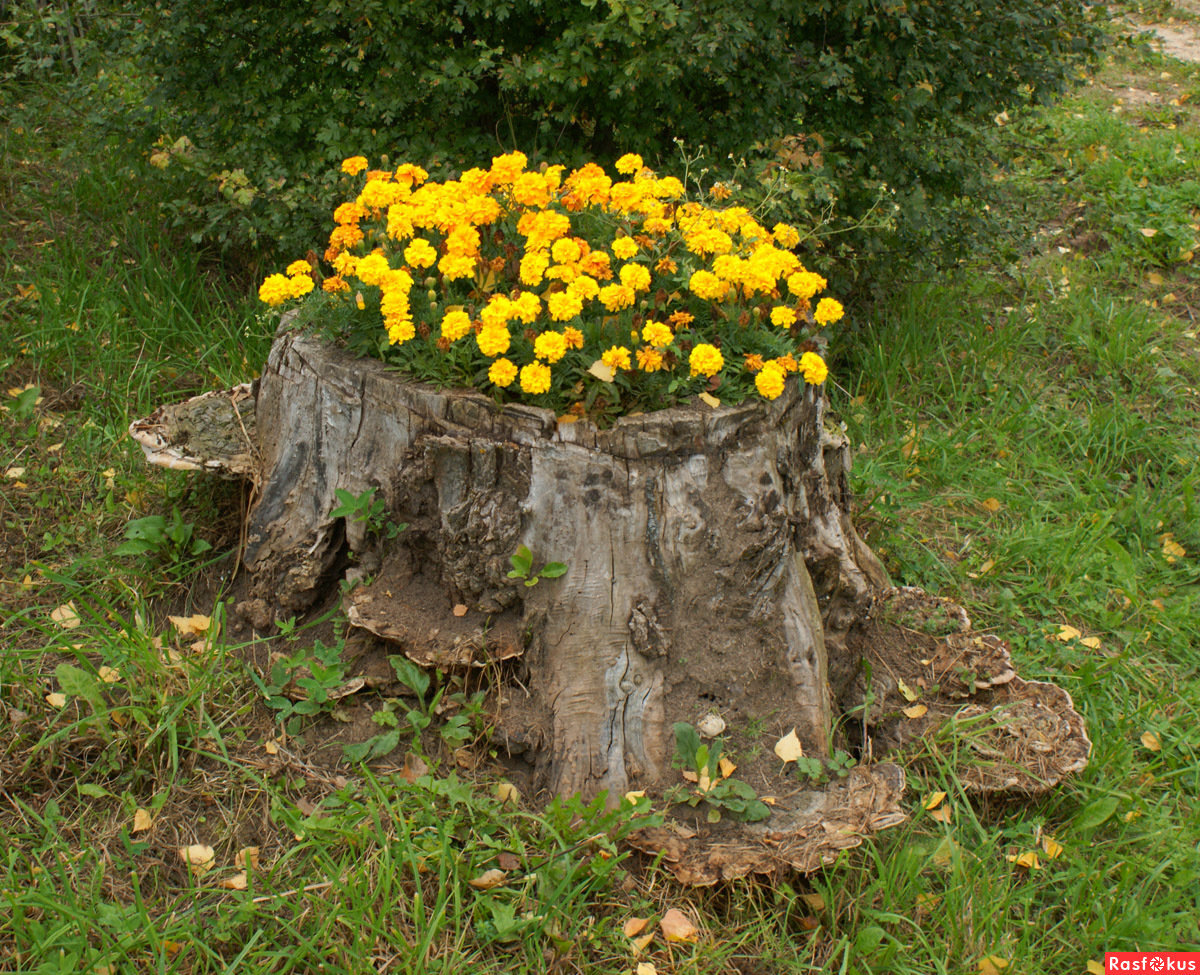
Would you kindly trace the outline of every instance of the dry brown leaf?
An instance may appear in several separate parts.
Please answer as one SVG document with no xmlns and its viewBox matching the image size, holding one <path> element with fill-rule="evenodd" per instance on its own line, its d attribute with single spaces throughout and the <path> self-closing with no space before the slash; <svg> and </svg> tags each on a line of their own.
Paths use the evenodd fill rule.
<svg viewBox="0 0 1200 975">
<path fill-rule="evenodd" d="M 952 811 L 949 804 L 945 804 L 931 811 L 929 816 L 934 820 L 944 824 L 949 824 L 952 820 Z"/>
<path fill-rule="evenodd" d="M 917 719 L 924 716 L 929 709 L 923 704 L 917 704 L 901 710 L 903 714 L 910 719 Z"/>
<path fill-rule="evenodd" d="M 1161 741 L 1156 733 L 1149 731 L 1145 731 L 1141 736 L 1140 741 L 1145 748 L 1153 752 L 1157 752 L 1161 751 Z"/>
<path fill-rule="evenodd" d="M 497 863 L 501 869 L 510 872 L 519 869 L 522 862 L 520 856 L 508 851 L 502 851 L 497 854 Z"/>
<path fill-rule="evenodd" d="M 938 807 L 945 799 L 948 794 L 944 791 L 936 791 L 927 796 L 923 803 L 924 810 L 932 810 Z"/>
<path fill-rule="evenodd" d="M 63 629 L 75 629 L 81 625 L 81 620 L 72 601 L 55 608 L 50 615 L 51 621 L 55 623 Z"/>
<path fill-rule="evenodd" d="M 653 931 L 631 939 L 631 946 L 635 953 L 641 953 L 653 942 L 654 936 Z"/>
<path fill-rule="evenodd" d="M 179 856 L 194 876 L 201 877 L 215 865 L 215 851 L 211 846 L 200 844 L 194 844 L 181 848 L 177 851 Z"/>
<path fill-rule="evenodd" d="M 61 708 L 65 706 L 68 700 L 65 694 L 58 692 L 53 692 L 46 695 L 45 699 L 47 703 L 56 708 Z"/>
<path fill-rule="evenodd" d="M 427 774 L 429 770 L 427 764 L 421 757 L 410 751 L 406 753 L 401 773 L 401 777 L 410 784 L 415 783 L 417 779 Z"/>
<path fill-rule="evenodd" d="M 469 880 L 468 882 L 472 887 L 482 890 L 489 890 L 501 885 L 506 881 L 507 873 L 499 869 L 493 868 L 488 870 L 476 877 Z"/>
<path fill-rule="evenodd" d="M 150 829 L 153 823 L 153 818 L 150 812 L 144 808 L 138 807 L 135 811 L 132 824 L 132 832 L 137 833 L 146 831 Z"/>
<path fill-rule="evenodd" d="M 777 741 L 774 747 L 774 753 L 785 763 L 795 761 L 804 756 L 803 749 L 794 727 L 789 733 Z"/>
<path fill-rule="evenodd" d="M 208 632 L 211 624 L 210 617 L 199 614 L 187 617 L 168 616 L 169 620 L 181 637 L 198 637 Z"/>
<path fill-rule="evenodd" d="M 691 920 L 679 910 L 672 908 L 667 911 L 660 922 L 660 927 L 668 942 L 693 942 L 697 940 L 698 930 Z"/>
<path fill-rule="evenodd" d="M 817 913 L 825 911 L 826 907 L 826 903 L 822 895 L 818 893 L 808 893 L 799 895 L 801 901 L 811 910 Z"/>
<path fill-rule="evenodd" d="M 624 922 L 622 929 L 625 936 L 631 939 L 641 934 L 645 929 L 648 922 L 647 918 L 631 917 Z"/>
<path fill-rule="evenodd" d="M 246 872 L 242 871 L 222 879 L 217 883 L 220 888 L 231 890 L 245 890 L 248 886 L 248 878 Z"/>
<path fill-rule="evenodd" d="M 455 617 L 462 617 L 466 615 L 468 611 L 468 607 L 464 604 L 459 603 L 454 606 L 452 612 Z"/>
<path fill-rule="evenodd" d="M 726 779 L 730 777 L 737 768 L 736 764 L 724 757 L 721 757 L 718 762 L 719 773 L 722 779 Z"/>
</svg>

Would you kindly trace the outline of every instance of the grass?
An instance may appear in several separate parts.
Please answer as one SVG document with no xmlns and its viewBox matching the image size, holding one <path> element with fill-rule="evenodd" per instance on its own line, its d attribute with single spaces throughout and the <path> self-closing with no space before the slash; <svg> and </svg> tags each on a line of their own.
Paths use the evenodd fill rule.
<svg viewBox="0 0 1200 975">
<path fill-rule="evenodd" d="M 208 613 L 230 580 L 243 497 L 236 487 L 145 467 L 125 428 L 160 403 L 251 377 L 271 339 L 251 300 L 253 269 L 231 281 L 163 229 L 141 144 L 87 135 L 67 88 L 6 99 L 0 137 L 0 369 L 0 527 L 0 726 L 0 971 L 57 972 L 632 971 L 640 960 L 670 972 L 974 972 L 991 956 L 1015 972 L 1077 973 L 1108 950 L 1200 949 L 1200 758 L 1197 753 L 1200 646 L 1200 365 L 1197 183 L 1188 161 L 1200 158 L 1200 72 L 1126 45 L 1090 83 L 1060 107 L 1011 122 L 1008 157 L 995 173 L 1001 231 L 969 264 L 907 290 L 844 338 L 833 395 L 856 446 L 857 522 L 897 580 L 961 599 L 977 622 L 1009 639 L 1023 676 L 1054 680 L 1071 692 L 1096 744 L 1089 769 L 1045 798 L 1025 803 L 971 800 L 954 775 L 953 736 L 938 737 L 909 771 L 911 818 L 808 880 L 685 891 L 623 854 L 618 840 L 629 821 L 574 802 L 532 811 L 447 766 L 346 772 L 308 765 L 286 747 L 247 670 L 259 648 L 226 637 L 218 613 L 200 634 L 168 618 Z M 669 906 L 685 910 L 702 931 L 694 945 L 653 940 L 637 957 L 621 927 L 629 917 L 659 918 Z M 140 555 L 116 555 L 130 521 L 150 516 L 191 530 Z M 213 869 L 196 877 L 175 852 L 194 843 L 213 847 Z M 948 793 L 950 822 L 936 821 L 920 800 L 935 789 Z M 470 885 L 491 869 L 505 870 L 505 883 L 485 890 Z M 1065 623 L 1099 644 L 1056 638 Z M 1038 870 L 1008 860 L 1039 849 Z M 257 847 L 257 865 L 238 866 L 238 852 Z M 1061 857 L 1045 858 L 1046 836 L 1063 846 Z"/>
</svg>

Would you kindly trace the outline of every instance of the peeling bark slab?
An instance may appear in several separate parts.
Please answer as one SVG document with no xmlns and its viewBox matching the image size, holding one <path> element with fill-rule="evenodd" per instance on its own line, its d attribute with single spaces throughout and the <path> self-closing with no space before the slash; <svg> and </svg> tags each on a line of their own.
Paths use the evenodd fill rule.
<svg viewBox="0 0 1200 975">
<path fill-rule="evenodd" d="M 149 463 L 175 470 L 206 471 L 231 478 L 252 477 L 258 472 L 256 411 L 253 384 L 246 383 L 229 389 L 207 392 L 179 403 L 162 406 L 145 419 L 134 421 L 129 428 L 130 435 L 141 447 Z"/>
</svg>

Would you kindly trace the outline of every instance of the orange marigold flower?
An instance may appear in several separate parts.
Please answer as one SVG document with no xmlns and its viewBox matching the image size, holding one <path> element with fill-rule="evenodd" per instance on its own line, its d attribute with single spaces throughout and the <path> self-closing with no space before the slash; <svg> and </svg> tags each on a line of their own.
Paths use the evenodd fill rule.
<svg viewBox="0 0 1200 975">
<path fill-rule="evenodd" d="M 677 311 L 668 316 L 668 320 L 676 329 L 683 328 L 691 324 L 694 320 L 694 316 L 686 311 Z"/>
<path fill-rule="evenodd" d="M 636 357 L 639 368 L 644 372 L 651 373 L 661 370 L 664 364 L 664 358 L 663 353 L 659 350 L 648 346 L 640 349 L 636 352 Z"/>
<path fill-rule="evenodd" d="M 362 156 L 353 156 L 343 160 L 341 167 L 341 171 L 348 175 L 354 176 L 366 169 L 369 164 L 367 159 Z"/>
<path fill-rule="evenodd" d="M 331 294 L 343 293 L 349 291 L 349 286 L 347 282 L 339 276 L 335 275 L 327 278 L 322 282 L 322 290 Z"/>
<path fill-rule="evenodd" d="M 564 338 L 568 347 L 572 349 L 582 349 L 584 344 L 584 337 L 581 331 L 573 327 L 567 326 L 563 331 Z"/>
<path fill-rule="evenodd" d="M 601 251 L 591 251 L 581 258 L 580 267 L 583 272 L 600 281 L 607 280 L 612 277 L 611 262 L 608 253 Z"/>
<path fill-rule="evenodd" d="M 752 373 L 758 373 L 764 366 L 764 361 L 761 355 L 757 353 L 750 353 L 745 355 L 744 360 L 747 370 Z"/>
<path fill-rule="evenodd" d="M 627 153 L 618 158 L 615 164 L 615 168 L 617 172 L 625 175 L 635 174 L 641 171 L 644 167 L 643 159 L 640 155 L 633 153 Z"/>
<path fill-rule="evenodd" d="M 505 185 L 513 183 L 525 168 L 527 161 L 526 154 L 516 151 L 493 158 L 490 173 L 494 185 Z"/>
<path fill-rule="evenodd" d="M 663 257 L 655 264 L 655 272 L 662 274 L 667 274 L 674 273 L 678 268 L 677 263 L 672 259 L 668 257 Z"/>
</svg>

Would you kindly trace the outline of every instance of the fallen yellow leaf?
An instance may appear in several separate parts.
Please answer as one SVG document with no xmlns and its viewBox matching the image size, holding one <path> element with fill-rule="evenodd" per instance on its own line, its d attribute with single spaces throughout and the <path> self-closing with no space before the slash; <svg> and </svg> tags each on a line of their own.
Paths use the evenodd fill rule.
<svg viewBox="0 0 1200 975">
<path fill-rule="evenodd" d="M 668 942 L 694 942 L 698 935 L 698 930 L 691 920 L 679 910 L 672 908 L 665 913 L 660 923 L 660 927 Z"/>
<path fill-rule="evenodd" d="M 980 502 L 981 506 L 990 513 L 995 513 L 999 511 L 1002 506 L 998 499 L 990 497 Z"/>
<path fill-rule="evenodd" d="M 235 856 L 234 862 L 236 867 L 243 870 L 252 869 L 257 869 L 259 865 L 260 848 L 256 846 L 241 848 Z"/>
<path fill-rule="evenodd" d="M 645 918 L 631 917 L 624 922 L 622 929 L 625 936 L 631 939 L 639 935 L 644 931 L 649 919 Z"/>
<path fill-rule="evenodd" d="M 202 615 L 195 615 L 187 617 L 168 616 L 169 621 L 175 627 L 178 634 L 183 637 L 196 637 L 205 634 L 209 629 L 211 622 L 210 617 Z"/>
<path fill-rule="evenodd" d="M 179 849 L 178 854 L 193 875 L 198 878 L 202 876 L 215 865 L 215 850 L 210 846 L 202 844 L 194 844 Z"/>
<path fill-rule="evenodd" d="M 706 392 L 701 392 L 699 395 L 700 400 L 713 409 L 720 407 L 721 403 L 720 399 Z"/>
<path fill-rule="evenodd" d="M 725 757 L 721 757 L 718 762 L 720 777 L 723 779 L 729 778 L 733 773 L 737 767 L 734 763 Z"/>
<path fill-rule="evenodd" d="M 774 747 L 774 753 L 785 763 L 794 761 L 803 756 L 803 749 L 794 727 L 789 733 L 777 741 Z"/>
<path fill-rule="evenodd" d="M 1054 635 L 1056 639 L 1062 642 L 1069 642 L 1080 638 L 1082 634 L 1078 629 L 1066 624 L 1061 624 L 1058 633 Z"/>
<path fill-rule="evenodd" d="M 907 717 L 911 719 L 917 719 L 924 716 L 929 709 L 923 704 L 916 704 L 907 708 L 903 709 L 902 713 Z"/>
<path fill-rule="evenodd" d="M 912 702 L 917 700 L 919 696 L 917 692 L 911 689 L 902 679 L 898 679 L 897 684 L 897 688 L 907 701 Z"/>
<path fill-rule="evenodd" d="M 931 811 L 929 816 L 934 820 L 944 824 L 949 824 L 952 820 L 952 811 L 949 804 L 945 804 Z"/>
<path fill-rule="evenodd" d="M 1006 859 L 1010 862 L 1031 871 L 1041 869 L 1041 865 L 1036 852 L 1032 851 L 1028 851 L 1020 854 L 1013 854 L 1007 855 Z"/>
<path fill-rule="evenodd" d="M 939 806 L 945 799 L 948 794 L 944 791 L 937 791 L 932 793 L 924 800 L 923 807 L 926 810 L 932 810 Z"/>
<path fill-rule="evenodd" d="M 1158 230 L 1153 228 L 1141 228 L 1140 233 L 1144 236 L 1148 238 L 1152 238 L 1158 234 Z"/>
<path fill-rule="evenodd" d="M 462 617 L 466 615 L 468 611 L 468 607 L 464 604 L 459 603 L 454 606 L 452 612 L 455 617 Z"/>
<path fill-rule="evenodd" d="M 811 910 L 816 913 L 823 912 L 826 908 L 826 903 L 822 895 L 816 892 L 799 895 L 800 900 Z"/>
<path fill-rule="evenodd" d="M 1064 851 L 1064 847 L 1052 838 L 1047 836 L 1043 836 L 1042 841 L 1042 847 L 1047 859 L 1057 859 Z"/>
<path fill-rule="evenodd" d="M 615 373 L 614 369 L 606 364 L 601 360 L 597 358 L 588 369 L 588 373 L 604 382 L 611 383 L 615 377 Z"/>
<path fill-rule="evenodd" d="M 491 889 L 501 885 L 505 882 L 507 876 L 505 872 L 496 868 L 492 868 L 478 876 L 469 880 L 468 883 L 476 889 L 485 890 Z"/>
<path fill-rule="evenodd" d="M 274 755 L 278 754 L 279 750 L 278 746 L 275 741 L 269 740 L 264 743 L 264 750 L 270 755 Z"/>
<path fill-rule="evenodd" d="M 1179 543 L 1174 540 L 1172 533 L 1166 533 L 1159 538 L 1162 545 L 1162 551 L 1168 563 L 1173 563 L 1179 558 L 1186 556 L 1186 551 Z"/>
<path fill-rule="evenodd" d="M 52 692 L 45 696 L 45 701 L 53 707 L 60 708 L 64 707 L 67 702 L 67 698 L 62 692 Z"/>
<path fill-rule="evenodd" d="M 980 975 L 998 975 L 1004 969 L 1008 967 L 1010 961 L 998 956 L 990 955 L 979 959 L 978 968 Z"/>
<path fill-rule="evenodd" d="M 1157 752 L 1161 751 L 1161 739 L 1153 732 L 1147 731 L 1142 734 L 1140 739 L 1143 746 L 1147 749 L 1153 752 Z"/>
<path fill-rule="evenodd" d="M 108 666 L 100 666 L 97 671 L 97 675 L 100 680 L 105 683 L 115 683 L 122 678 L 118 670 Z"/>
<path fill-rule="evenodd" d="M 81 620 L 72 601 L 55 608 L 50 615 L 51 620 L 63 629 L 75 629 L 81 625 Z"/>
<path fill-rule="evenodd" d="M 1105 975 L 1104 963 L 1093 960 L 1088 960 L 1086 966 L 1088 975 Z"/>
<path fill-rule="evenodd" d="M 657 975 L 657 970 L 654 964 L 647 962 L 642 962 L 637 965 L 636 971 L 636 975 Z"/>
<path fill-rule="evenodd" d="M 624 794 L 624 800 L 635 805 L 639 799 L 644 798 L 646 794 L 645 790 L 632 790 Z"/>
<path fill-rule="evenodd" d="M 516 786 L 509 782 L 500 782 L 496 788 L 496 797 L 501 803 L 518 804 L 520 799 L 520 793 Z"/>
<path fill-rule="evenodd" d="M 219 881 L 218 885 L 220 888 L 232 890 L 245 890 L 248 886 L 248 878 L 246 872 L 242 871 L 233 875 L 226 877 Z"/>
<path fill-rule="evenodd" d="M 636 954 L 645 950 L 652 942 L 654 938 L 653 932 L 651 932 L 631 939 L 631 946 L 634 950 Z"/>
<path fill-rule="evenodd" d="M 144 808 L 138 807 L 135 811 L 132 826 L 132 832 L 136 833 L 141 832 L 145 832 L 151 828 L 153 821 L 151 813 Z"/>
<path fill-rule="evenodd" d="M 1153 285 L 1161 285 L 1164 283 L 1164 279 L 1162 275 L 1156 272 L 1151 272 L 1147 274 L 1147 281 Z"/>
<path fill-rule="evenodd" d="M 1080 639 L 1080 643 L 1088 648 L 1097 650 L 1101 648 L 1101 640 L 1097 637 L 1088 637 Z"/>
<path fill-rule="evenodd" d="M 24 476 L 26 468 L 22 467 L 10 467 L 5 472 L 5 477 L 14 480 L 18 479 Z"/>
</svg>

